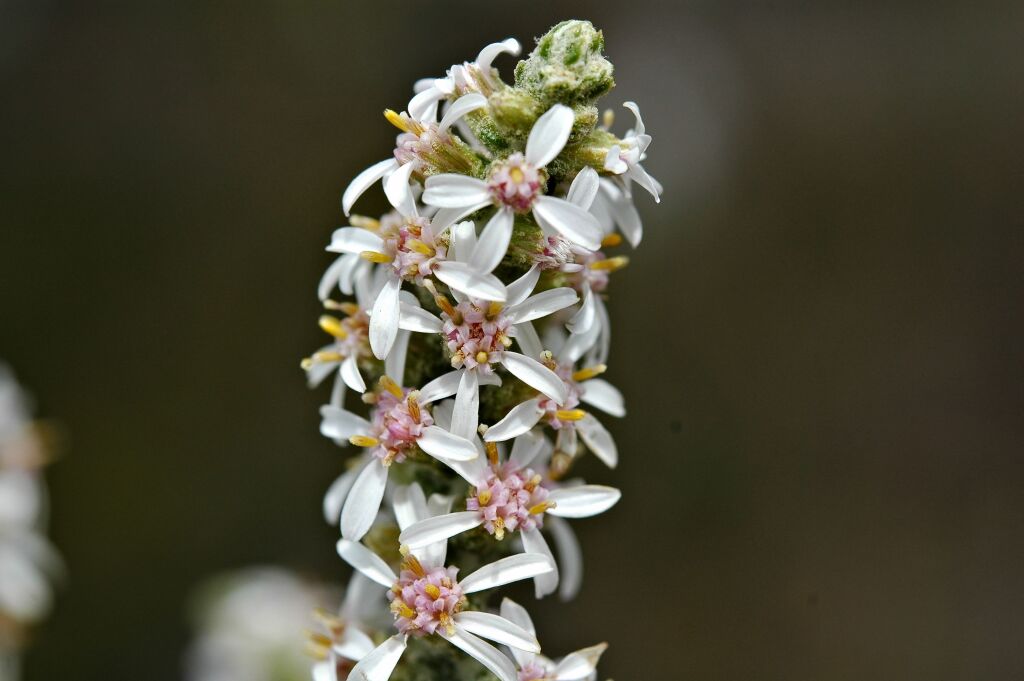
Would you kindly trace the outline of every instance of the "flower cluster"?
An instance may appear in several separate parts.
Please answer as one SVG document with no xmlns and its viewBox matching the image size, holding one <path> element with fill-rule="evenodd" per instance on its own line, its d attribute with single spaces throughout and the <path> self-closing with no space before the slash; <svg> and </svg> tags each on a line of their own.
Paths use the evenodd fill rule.
<svg viewBox="0 0 1024 681">
<path fill-rule="evenodd" d="M 358 571 L 347 611 L 318 637 L 317 681 L 477 678 L 445 641 L 474 659 L 502 681 L 592 679 L 603 644 L 572 653 L 558 663 L 542 656 L 531 619 L 522 607 L 506 598 L 498 607 L 485 592 L 514 581 L 533 580 L 537 598 L 556 593 L 568 600 L 580 589 L 581 552 L 567 520 L 600 514 L 618 502 L 620 491 L 568 477 L 574 462 L 588 451 L 612 468 L 619 458 L 613 438 L 588 407 L 619 418 L 625 414 L 622 394 L 604 378 L 611 332 L 605 303 L 612 273 L 626 265 L 628 257 L 611 253 L 625 241 L 637 247 L 643 234 L 632 191 L 637 185 L 659 200 L 662 187 L 641 166 L 651 141 L 635 104 L 626 103 L 636 122 L 621 138 L 612 133 L 613 114 L 599 116 L 595 100 L 613 87 L 611 64 L 603 57 L 603 35 L 586 21 L 566 21 L 552 28 L 516 67 L 514 84 L 505 83 L 492 64 L 499 55 L 520 53 L 513 38 L 485 47 L 474 61 L 452 66 L 443 76 L 419 81 L 405 111 L 384 114 L 399 131 L 392 156 L 359 173 L 342 195 L 342 207 L 351 224 L 335 231 L 327 250 L 340 254 L 322 278 L 318 293 L 327 310 L 319 324 L 334 340 L 302 362 L 312 385 L 336 375 L 330 399 L 321 410 L 321 432 L 339 445 L 360 448 L 323 499 L 327 521 L 340 525 L 339 555 Z M 392 210 L 378 219 L 350 214 L 357 200 L 379 182 Z M 390 622 L 352 602 L 379 598 L 385 589 Z"/>
</svg>

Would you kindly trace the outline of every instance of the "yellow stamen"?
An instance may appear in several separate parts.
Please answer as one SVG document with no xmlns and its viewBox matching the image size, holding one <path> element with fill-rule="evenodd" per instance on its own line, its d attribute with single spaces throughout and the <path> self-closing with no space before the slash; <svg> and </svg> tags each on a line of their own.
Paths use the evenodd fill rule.
<svg viewBox="0 0 1024 681">
<path fill-rule="evenodd" d="M 408 239 L 404 242 L 406 247 L 419 253 L 427 256 L 431 256 L 435 255 L 435 250 L 425 243 L 417 239 Z"/>
<path fill-rule="evenodd" d="M 360 252 L 360 257 L 368 261 L 380 264 L 385 264 L 393 261 L 393 257 L 386 254 L 368 250 Z"/>
<path fill-rule="evenodd" d="M 348 332 L 344 328 L 341 321 L 337 318 L 330 315 L 321 315 L 318 321 L 320 328 L 329 334 L 339 339 L 344 339 L 348 337 Z"/>
<path fill-rule="evenodd" d="M 403 568 L 411 571 L 419 577 L 423 577 L 425 575 L 425 571 L 415 555 L 408 553 L 404 557 L 402 563 Z"/>
<path fill-rule="evenodd" d="M 410 132 L 409 119 L 404 117 L 395 111 L 390 109 L 385 109 L 384 114 L 387 121 L 400 130 L 404 132 Z"/>
<path fill-rule="evenodd" d="M 372 231 L 377 231 L 380 226 L 379 220 L 370 217 L 359 215 L 352 215 L 349 220 L 350 225 Z"/>
<path fill-rule="evenodd" d="M 535 505 L 528 510 L 531 515 L 539 515 L 556 506 L 555 502 L 545 501 Z"/>
<path fill-rule="evenodd" d="M 392 379 L 386 375 L 382 375 L 378 382 L 378 386 L 390 393 L 397 399 L 401 400 L 403 397 L 403 393 L 401 387 Z"/>
<path fill-rule="evenodd" d="M 398 616 L 410 619 L 414 618 L 416 614 L 415 610 L 414 610 L 405 603 L 399 599 L 395 599 L 391 604 L 390 610 Z"/>
<path fill-rule="evenodd" d="M 313 610 L 313 617 L 323 625 L 327 629 L 332 632 L 341 633 L 345 627 L 345 622 L 337 616 L 328 612 L 320 607 Z"/>
<path fill-rule="evenodd" d="M 325 660 L 328 658 L 331 645 L 329 640 L 325 643 L 321 642 L 319 635 L 310 633 L 310 640 L 305 642 L 305 651 L 308 656 L 320 661 Z M 317 637 L 315 641 L 313 637 Z"/>
<path fill-rule="evenodd" d="M 582 419 L 586 416 L 586 412 L 580 409 L 574 409 L 570 410 L 557 410 L 555 413 L 556 418 L 563 421 L 578 421 Z"/>
<path fill-rule="evenodd" d="M 615 257 L 597 261 L 590 264 L 589 267 L 594 270 L 605 270 L 613 272 L 623 268 L 628 264 L 628 256 L 615 256 Z"/>
<path fill-rule="evenodd" d="M 407 397 L 406 401 L 410 414 L 414 420 L 419 421 L 421 420 L 421 410 L 417 400 L 418 392 L 413 390 Z"/>
<path fill-rule="evenodd" d="M 477 363 L 483 364 L 488 362 L 489 356 L 487 352 L 483 351 L 478 351 L 475 356 Z"/>
<path fill-rule="evenodd" d="M 513 183 L 519 184 L 523 182 L 524 178 L 524 174 L 521 168 L 517 166 L 513 166 L 509 172 L 509 176 Z"/>
<path fill-rule="evenodd" d="M 501 333 L 498 337 L 499 343 L 500 341 L 505 348 L 511 347 L 513 341 L 512 341 L 511 337 Z"/>
<path fill-rule="evenodd" d="M 446 612 L 441 612 L 439 616 L 439 622 L 442 627 L 444 627 L 448 635 L 453 635 L 455 632 L 455 626 L 453 621 L 450 615 Z"/>
<path fill-rule="evenodd" d="M 499 541 L 503 541 L 505 534 L 505 526 L 503 518 L 499 517 L 494 520 L 493 524 L 494 528 L 494 534 L 495 538 Z"/>
<path fill-rule="evenodd" d="M 490 302 L 485 316 L 489 319 L 493 319 L 498 316 L 501 312 L 503 308 L 503 304 L 499 302 Z"/>
<path fill-rule="evenodd" d="M 601 244 L 602 248 L 614 247 L 620 245 L 622 241 L 622 236 L 618 233 L 612 233 L 607 235 L 602 239 Z"/>
<path fill-rule="evenodd" d="M 492 498 L 492 492 L 488 489 L 483 489 L 477 493 L 477 500 L 481 506 L 485 506 L 489 503 Z"/>
<path fill-rule="evenodd" d="M 489 461 L 492 466 L 497 466 L 499 462 L 498 456 L 498 452 L 497 443 L 493 442 L 485 442 L 485 447 Z"/>
<path fill-rule="evenodd" d="M 607 366 L 604 364 L 598 364 L 593 366 L 581 369 L 572 374 L 572 379 L 577 382 L 585 381 L 593 378 L 603 373 L 607 370 Z"/>
<path fill-rule="evenodd" d="M 615 115 L 614 111 L 609 108 L 603 112 L 602 120 L 603 128 L 610 129 L 614 123 Z"/>
<path fill-rule="evenodd" d="M 571 466 L 572 460 L 572 456 L 567 453 L 562 451 L 558 451 L 552 456 L 549 474 L 550 478 L 557 480 L 566 474 Z"/>
<path fill-rule="evenodd" d="M 535 474 L 531 479 L 524 484 L 524 489 L 531 492 L 542 482 L 542 478 L 539 474 Z"/>
<path fill-rule="evenodd" d="M 430 598 L 435 600 L 439 598 L 441 594 L 440 588 L 433 584 L 428 584 L 424 586 L 424 591 Z"/>
<path fill-rule="evenodd" d="M 358 305 L 352 302 L 343 302 L 338 304 L 338 309 L 339 309 L 349 316 L 357 315 L 360 309 Z"/>
<path fill-rule="evenodd" d="M 353 435 L 349 437 L 349 442 L 354 445 L 360 447 L 375 447 L 380 443 L 378 439 L 369 436 L 361 435 Z"/>
</svg>

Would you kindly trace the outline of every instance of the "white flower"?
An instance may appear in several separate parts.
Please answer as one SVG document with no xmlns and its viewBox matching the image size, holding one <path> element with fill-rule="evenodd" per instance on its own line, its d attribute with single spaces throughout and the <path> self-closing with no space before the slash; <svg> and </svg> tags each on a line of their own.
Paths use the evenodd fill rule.
<svg viewBox="0 0 1024 681">
<path fill-rule="evenodd" d="M 512 647 L 536 653 L 541 650 L 535 636 L 501 616 L 467 609 L 467 595 L 549 572 L 555 568 L 548 557 L 535 554 L 518 554 L 485 565 L 461 580 L 457 579 L 458 567 L 445 566 L 445 551 L 439 546 L 406 552 L 398 575 L 385 561 L 361 544 L 344 539 L 338 542 L 338 554 L 358 571 L 388 589 L 397 633 L 360 660 L 347 677 L 355 681 L 387 681 L 405 650 L 409 637 L 440 636 L 477 660 L 502 681 L 516 681 L 516 669 L 512 661 L 481 637 Z M 395 512 L 401 523 L 425 517 L 430 512 L 419 491 L 420 500 L 413 499 L 414 491 L 410 491 L 404 504 L 407 509 Z"/>
<path fill-rule="evenodd" d="M 364 629 L 374 631 L 387 625 L 382 621 L 378 627 L 369 627 L 366 623 L 379 621 L 385 602 L 374 582 L 357 572 L 351 578 L 345 590 L 345 596 L 337 615 L 333 615 L 323 610 L 313 612 L 319 621 L 321 632 L 312 633 L 306 649 L 319 660 L 312 667 L 313 681 L 336 681 L 340 678 L 346 678 L 353 665 L 371 652 L 376 645 Z"/>
<path fill-rule="evenodd" d="M 545 439 L 531 433 L 517 438 L 507 461 L 501 462 L 496 445 L 489 445 L 489 462 L 478 459 L 461 463 L 456 469 L 472 487 L 466 502 L 466 510 L 424 519 L 404 529 L 398 540 L 414 549 L 433 544 L 469 530 L 482 526 L 500 542 L 507 533 L 518 532 L 525 552 L 547 555 L 555 563 L 551 551 L 541 532 L 546 515 L 568 518 L 588 517 L 602 513 L 616 503 L 622 495 L 618 490 L 607 486 L 591 485 L 558 486 L 545 475 L 544 461 Z M 558 569 L 535 578 L 537 598 L 543 597 L 559 587 Z M 578 565 L 570 568 L 578 572 Z"/>
<path fill-rule="evenodd" d="M 637 105 L 633 102 L 627 102 L 623 105 L 634 114 L 636 121 L 635 125 L 622 140 L 622 146 L 615 145 L 610 148 L 605 158 L 604 169 L 617 175 L 621 175 L 639 184 L 655 198 L 656 202 L 660 202 L 662 187 L 657 181 L 646 172 L 640 163 L 646 158 L 646 150 L 651 142 L 651 136 L 647 134 Z"/>
<path fill-rule="evenodd" d="M 558 233 L 590 250 L 596 250 L 600 243 L 600 225 L 593 215 L 567 200 L 545 194 L 546 178 L 544 167 L 560 154 L 570 135 L 574 119 L 572 109 L 557 103 L 536 121 L 527 140 L 525 153 L 515 153 L 493 167 L 486 181 L 464 175 L 454 174 L 433 175 L 426 180 L 423 202 L 451 212 L 454 220 L 492 204 L 499 208 L 492 221 L 499 220 L 511 225 L 516 213 L 530 213 L 546 233 Z M 504 253 L 509 243 L 495 240 L 493 247 Z"/>
<path fill-rule="evenodd" d="M 489 44 L 481 50 L 475 61 L 452 66 L 448 71 L 446 77 L 438 79 L 428 78 L 417 82 L 415 88 L 416 93 L 408 105 L 408 112 L 418 120 L 436 120 L 439 103 L 455 95 L 470 92 L 477 92 L 487 95 L 494 91 L 501 83 L 496 70 L 492 68 L 492 61 L 503 52 L 514 56 L 520 54 L 520 45 L 517 40 L 510 38 L 503 41 Z"/>
<path fill-rule="evenodd" d="M 596 666 L 602 654 L 607 648 L 606 642 L 573 652 L 557 661 L 552 660 L 538 653 L 510 649 L 518 665 L 518 681 L 592 681 L 597 678 Z M 536 633 L 533 623 L 525 608 L 506 597 L 502 603 L 500 611 L 502 616 L 529 632 Z"/>
</svg>

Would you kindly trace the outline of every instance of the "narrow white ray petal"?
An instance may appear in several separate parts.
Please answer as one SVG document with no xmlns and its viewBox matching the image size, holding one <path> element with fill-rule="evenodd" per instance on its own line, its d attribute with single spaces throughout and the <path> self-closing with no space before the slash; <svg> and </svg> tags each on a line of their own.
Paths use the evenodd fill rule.
<svg viewBox="0 0 1024 681">
<path fill-rule="evenodd" d="M 535 592 L 536 598 L 540 599 L 556 591 L 559 583 L 559 574 L 551 550 L 538 527 L 521 532 L 521 537 L 524 551 L 529 554 L 537 554 L 547 556 L 556 567 L 550 572 L 539 575 L 534 578 Z"/>
<path fill-rule="evenodd" d="M 361 572 L 356 571 L 351 576 L 346 586 L 343 601 L 339 610 L 339 615 L 346 620 L 361 622 L 369 621 L 379 613 L 382 607 L 386 605 L 385 593 L 380 590 L 379 585 Z"/>
<path fill-rule="evenodd" d="M 306 371 L 307 383 L 310 388 L 315 387 L 322 383 L 327 377 L 333 375 L 338 369 L 341 363 L 334 361 L 329 362 L 316 362 Z M 317 352 L 326 352 L 335 350 L 334 344 L 330 344 L 317 350 Z"/>
<path fill-rule="evenodd" d="M 475 225 L 472 221 L 465 221 L 454 225 L 451 229 L 451 233 L 450 246 L 448 252 L 448 258 L 456 260 L 460 262 L 469 262 L 477 242 L 477 237 Z"/>
<path fill-rule="evenodd" d="M 335 659 L 332 657 L 322 661 L 314 663 L 312 670 L 312 675 L 313 681 L 338 681 L 337 672 L 337 664 Z"/>
<path fill-rule="evenodd" d="M 340 538 L 336 546 L 338 554 L 355 569 L 376 583 L 389 588 L 398 580 L 394 572 L 383 559 L 359 542 Z"/>
<path fill-rule="evenodd" d="M 506 351 L 502 357 L 501 363 L 508 371 L 525 383 L 555 400 L 559 404 L 564 404 L 567 400 L 567 390 L 564 382 L 559 376 L 538 361 L 517 353 Z"/>
<path fill-rule="evenodd" d="M 356 359 L 354 355 L 347 357 L 341 364 L 340 369 L 340 374 L 346 385 L 355 391 L 361 393 L 365 392 L 366 386 L 364 381 L 360 373 Z"/>
<path fill-rule="evenodd" d="M 333 232 L 331 241 L 326 250 L 333 252 L 357 254 L 366 251 L 383 252 L 385 245 L 380 237 L 367 229 L 355 227 L 342 227 Z"/>
<path fill-rule="evenodd" d="M 464 438 L 470 440 L 476 436 L 479 416 L 479 378 L 476 371 L 463 369 L 457 393 L 452 417 L 451 432 Z"/>
<path fill-rule="evenodd" d="M 329 405 L 325 405 L 320 408 L 320 414 L 322 419 L 320 430 L 323 435 L 331 439 L 347 441 L 352 435 L 367 434 L 370 429 L 370 423 L 365 419 L 339 407 Z"/>
<path fill-rule="evenodd" d="M 431 123 L 436 122 L 436 113 L 439 102 L 446 97 L 446 93 L 434 86 L 435 80 L 428 78 L 419 83 L 422 89 L 417 90 L 415 95 L 409 102 L 407 106 L 408 114 L 421 123 Z"/>
<path fill-rule="evenodd" d="M 359 468 L 352 468 L 335 479 L 326 492 L 323 501 L 323 510 L 324 516 L 328 523 L 332 525 L 338 524 L 344 502 L 359 472 Z"/>
<path fill-rule="evenodd" d="M 595 306 L 597 317 L 597 323 L 594 328 L 599 330 L 595 345 L 588 351 L 589 363 L 596 364 L 606 363 L 609 356 L 611 335 L 611 324 L 605 301 L 599 296 L 595 296 Z"/>
<path fill-rule="evenodd" d="M 369 328 L 369 338 L 372 351 L 378 359 L 386 358 L 391 349 L 399 329 L 399 292 L 402 281 L 395 276 L 389 276 L 377 297 L 372 310 Z"/>
<path fill-rule="evenodd" d="M 378 512 L 387 482 L 388 470 L 377 457 L 371 456 L 350 489 L 341 513 L 340 522 L 342 536 L 356 542 L 363 537 L 370 528 Z"/>
<path fill-rule="evenodd" d="M 445 374 L 428 382 L 419 392 L 418 400 L 421 404 L 425 404 L 438 401 L 457 393 L 459 386 L 461 377 L 463 372 L 459 369 Z"/>
<path fill-rule="evenodd" d="M 347 678 L 351 681 L 388 681 L 393 671 L 405 650 L 406 646 L 406 635 L 398 634 L 388 639 L 360 660 L 349 673 Z"/>
<path fill-rule="evenodd" d="M 483 522 L 481 515 L 478 511 L 464 511 L 422 519 L 401 531 L 399 538 L 400 543 L 415 549 L 437 542 L 442 541 L 461 533 L 480 526 Z"/>
<path fill-rule="evenodd" d="M 652 195 L 656 203 L 660 203 L 661 184 L 650 175 L 649 175 L 641 165 L 637 164 L 629 168 L 628 176 Z"/>
<path fill-rule="evenodd" d="M 385 373 L 400 385 L 404 385 L 404 377 L 409 340 L 411 335 L 409 331 L 400 329 L 396 335 L 396 339 L 385 361 Z"/>
<path fill-rule="evenodd" d="M 487 105 L 487 99 L 482 94 L 476 93 L 471 93 L 462 96 L 451 104 L 444 115 L 439 125 L 439 130 L 443 132 L 447 130 L 454 122 L 471 112 L 481 108 Z"/>
<path fill-rule="evenodd" d="M 493 205 L 489 197 L 488 198 L 466 206 L 450 207 L 441 207 L 433 216 L 431 222 L 435 234 L 440 234 L 453 224 L 458 222 L 467 216 L 489 205 Z"/>
<path fill-rule="evenodd" d="M 322 276 L 318 286 L 318 299 L 323 301 L 330 298 L 331 294 L 338 285 L 343 272 L 351 266 L 351 261 L 344 255 L 335 260 L 327 269 Z"/>
<path fill-rule="evenodd" d="M 521 650 L 536 653 L 540 653 L 540 645 L 534 634 L 525 630 L 516 624 L 501 616 L 481 611 L 465 611 L 456 615 L 454 619 L 465 630 L 480 637 Z"/>
<path fill-rule="evenodd" d="M 585 333 L 590 330 L 596 319 L 596 308 L 594 300 L 597 297 L 588 286 L 583 293 L 583 302 L 578 310 L 566 324 L 566 327 L 573 333 Z"/>
<path fill-rule="evenodd" d="M 514 305 L 522 302 L 531 294 L 539 278 L 540 274 L 539 266 L 535 264 L 524 274 L 506 287 L 508 294 L 507 305 Z"/>
<path fill-rule="evenodd" d="M 480 272 L 490 272 L 495 269 L 505 256 L 512 234 L 514 218 L 511 209 L 504 207 L 495 212 L 482 231 L 469 260 L 469 265 Z"/>
<path fill-rule="evenodd" d="M 375 646 L 371 638 L 366 634 L 354 626 L 350 625 L 345 627 L 340 640 L 332 646 L 333 651 L 340 656 L 353 661 L 358 661 L 365 657 L 373 651 Z"/>
<path fill-rule="evenodd" d="M 516 438 L 513 444 L 509 459 L 517 468 L 526 468 L 543 451 L 546 440 L 544 436 L 531 431 L 523 434 Z"/>
<path fill-rule="evenodd" d="M 598 338 L 601 328 L 596 324 L 584 333 L 579 333 L 569 334 L 562 346 L 558 349 L 557 356 L 563 362 L 573 364 L 588 350 L 593 347 Z M 594 296 L 595 310 L 598 311 L 600 300 L 600 296 Z"/>
<path fill-rule="evenodd" d="M 486 73 L 491 66 L 494 59 L 502 53 L 508 53 L 516 57 L 520 52 L 520 44 L 515 38 L 509 38 L 503 41 L 489 44 L 482 49 L 475 60 L 477 67 Z"/>
<path fill-rule="evenodd" d="M 621 492 L 617 489 L 610 487 L 598 485 L 582 485 L 555 489 L 550 492 L 548 499 L 556 504 L 555 508 L 548 509 L 548 513 L 561 517 L 576 518 L 589 517 L 603 512 L 615 504 L 621 497 Z"/>
<path fill-rule="evenodd" d="M 502 601 L 499 613 L 505 618 L 531 634 L 536 635 L 536 630 L 528 611 L 522 606 L 506 596 Z"/>
<path fill-rule="evenodd" d="M 546 518 L 545 526 L 551 533 L 554 539 L 560 573 L 559 597 L 564 601 L 572 600 L 578 593 L 582 583 L 583 571 L 583 555 L 574 531 L 568 521 L 554 516 Z"/>
<path fill-rule="evenodd" d="M 595 217 L 585 210 L 560 198 L 549 196 L 540 196 L 535 202 L 533 208 L 533 215 L 542 227 L 559 233 L 568 239 L 590 250 L 596 250 L 600 247 L 601 236 L 600 225 Z"/>
<path fill-rule="evenodd" d="M 497 442 L 506 441 L 526 433 L 537 423 L 544 412 L 539 406 L 539 397 L 522 403 L 511 409 L 507 415 L 488 429 L 484 436 L 486 442 Z"/>
<path fill-rule="evenodd" d="M 626 172 L 629 168 L 628 164 L 621 158 L 622 151 L 620 145 L 613 145 L 608 150 L 604 160 L 603 166 L 604 170 L 613 173 L 617 175 L 621 175 Z"/>
<path fill-rule="evenodd" d="M 515 667 L 509 658 L 504 655 L 493 646 L 472 634 L 456 624 L 454 632 L 450 634 L 442 627 L 438 629 L 438 633 L 456 647 L 460 649 L 478 661 L 489 670 L 498 677 L 499 681 L 517 681 L 517 675 Z"/>
<path fill-rule="evenodd" d="M 409 183 L 412 174 L 416 168 L 416 163 L 407 163 L 394 172 L 386 181 L 384 187 L 386 196 L 393 207 L 404 217 L 413 217 L 417 215 L 414 198 Z"/>
<path fill-rule="evenodd" d="M 425 183 L 425 190 L 421 198 L 424 203 L 442 208 L 465 208 L 490 201 L 490 196 L 485 182 L 476 178 L 457 174 L 442 174 L 428 177 Z"/>
<path fill-rule="evenodd" d="M 417 445 L 426 453 L 446 463 L 453 460 L 466 461 L 477 457 L 478 453 L 474 444 L 467 439 L 436 426 L 432 425 L 424 429 L 417 441 Z"/>
<path fill-rule="evenodd" d="M 389 158 L 373 165 L 358 174 L 351 182 L 343 193 L 342 205 L 345 215 L 349 215 L 352 205 L 367 189 L 379 180 L 386 174 L 398 167 L 398 162 L 393 158 Z"/>
<path fill-rule="evenodd" d="M 618 460 L 617 448 L 611 435 L 597 419 L 588 413 L 584 418 L 577 422 L 577 431 L 589 449 L 602 461 L 611 468 L 615 468 Z"/>
<path fill-rule="evenodd" d="M 328 406 L 340 409 L 344 403 L 345 396 L 347 393 L 347 386 L 339 377 L 334 380 L 332 388 Z M 337 442 L 337 438 L 333 438 Z M 343 441 L 347 443 L 347 439 Z"/>
<path fill-rule="evenodd" d="M 589 210 L 595 198 L 599 188 L 600 180 L 596 171 L 592 168 L 588 166 L 580 171 L 574 179 L 565 197 L 567 201 L 585 210 Z"/>
<path fill-rule="evenodd" d="M 464 593 L 469 594 L 537 576 L 551 571 L 556 568 L 549 557 L 538 554 L 516 554 L 483 566 L 460 581 Z"/>
<path fill-rule="evenodd" d="M 559 287 L 535 294 L 518 304 L 505 308 L 505 316 L 515 323 L 530 321 L 547 315 L 575 304 L 580 298 L 574 289 L 567 287 Z"/>
<path fill-rule="evenodd" d="M 583 401 L 613 416 L 621 417 L 625 416 L 624 399 L 620 391 L 604 379 L 595 378 L 586 381 L 582 384 L 583 390 L 581 397 Z"/>
<path fill-rule="evenodd" d="M 558 663 L 555 669 L 554 677 L 555 681 L 577 681 L 589 677 L 595 670 L 601 656 L 607 647 L 606 642 L 570 653 Z"/>
<path fill-rule="evenodd" d="M 427 502 L 421 487 L 418 483 L 395 487 L 392 499 L 392 508 L 400 529 L 402 530 L 428 517 Z"/>
<path fill-rule="evenodd" d="M 601 182 L 601 189 L 609 198 L 608 203 L 612 214 L 621 231 L 631 246 L 635 248 L 640 244 L 643 234 L 642 222 L 638 212 L 631 199 L 621 194 L 612 182 L 606 180 Z"/>
<path fill-rule="evenodd" d="M 645 127 L 641 117 L 638 105 L 632 101 L 623 102 L 623 106 L 632 112 L 636 120 L 633 129 L 634 134 L 641 135 L 645 133 Z"/>
<path fill-rule="evenodd" d="M 400 312 L 399 327 L 402 329 L 424 333 L 440 333 L 442 329 L 442 324 L 441 320 L 431 313 L 418 306 L 411 305 L 405 302 L 400 302 Z"/>
<path fill-rule="evenodd" d="M 537 333 L 535 328 L 531 322 L 526 322 L 514 325 L 514 337 L 520 350 L 525 355 L 532 358 L 540 357 L 544 349 L 543 343 Z"/>
<path fill-rule="evenodd" d="M 461 477 L 468 483 L 475 486 L 481 484 L 487 477 L 490 470 L 488 466 L 486 456 L 482 455 L 466 461 L 451 460 L 443 462 Z M 482 454 L 482 443 L 479 450 Z"/>
<path fill-rule="evenodd" d="M 471 297 L 492 301 L 501 302 L 505 301 L 507 295 L 504 284 L 492 274 L 479 271 L 470 264 L 452 261 L 446 261 L 437 264 L 434 270 L 435 276 L 449 286 Z"/>
<path fill-rule="evenodd" d="M 562 151 L 571 133 L 574 120 L 573 110 L 563 104 L 556 104 L 538 118 L 530 132 L 525 149 L 525 161 L 537 167 L 544 167 L 554 159 Z"/>
</svg>

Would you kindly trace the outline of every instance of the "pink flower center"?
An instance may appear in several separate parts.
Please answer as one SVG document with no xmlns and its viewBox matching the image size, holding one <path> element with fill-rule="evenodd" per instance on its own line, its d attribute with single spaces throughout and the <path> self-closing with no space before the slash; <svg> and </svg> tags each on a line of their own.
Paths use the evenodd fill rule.
<svg viewBox="0 0 1024 681">
<path fill-rule="evenodd" d="M 391 610 L 395 618 L 395 625 L 401 633 L 416 636 L 424 636 L 435 633 L 440 626 L 448 632 L 454 631 L 453 617 L 465 607 L 466 600 L 461 587 L 455 579 L 459 568 L 451 567 L 424 568 L 414 556 L 410 555 L 404 558 L 398 581 L 390 588 Z"/>
<path fill-rule="evenodd" d="M 392 264 L 398 274 L 405 279 L 422 284 L 423 278 L 430 275 L 434 266 L 446 258 L 446 245 L 436 238 L 429 219 L 422 217 L 406 218 L 402 223 L 382 234 L 385 244 L 386 253 L 393 257 Z"/>
<path fill-rule="evenodd" d="M 414 445 L 426 427 L 433 425 L 432 415 L 416 401 L 416 394 L 408 389 L 402 390 L 403 400 L 388 390 L 382 390 L 378 396 L 372 420 L 372 434 L 379 444 L 374 450 L 374 455 L 388 463 L 393 461 L 400 463 L 405 460 L 409 449 Z"/>
<path fill-rule="evenodd" d="M 522 667 L 518 673 L 518 681 L 540 681 L 547 678 L 547 671 L 543 666 L 536 662 L 530 662 Z"/>
<path fill-rule="evenodd" d="M 526 213 L 530 211 L 536 198 L 541 195 L 544 181 L 539 170 L 527 162 L 522 153 L 515 153 L 493 168 L 488 179 L 488 189 L 495 203 L 500 206 L 507 206 L 517 213 Z"/>
<path fill-rule="evenodd" d="M 543 526 L 543 514 L 551 505 L 547 500 L 549 490 L 542 485 L 542 477 L 531 468 L 517 469 L 505 464 L 487 478 L 484 484 L 477 486 L 466 502 L 467 510 L 480 512 L 485 529 L 499 540 L 503 539 L 506 531 L 531 530 Z"/>
<path fill-rule="evenodd" d="M 502 313 L 502 304 L 468 300 L 460 303 L 452 309 L 455 314 L 442 313 L 443 327 L 442 331 L 449 351 L 452 355 L 451 363 L 454 368 L 466 368 L 472 370 L 479 370 L 489 374 L 493 371 L 491 364 L 500 361 L 504 351 L 512 342 L 509 333 L 511 323 Z"/>
</svg>

